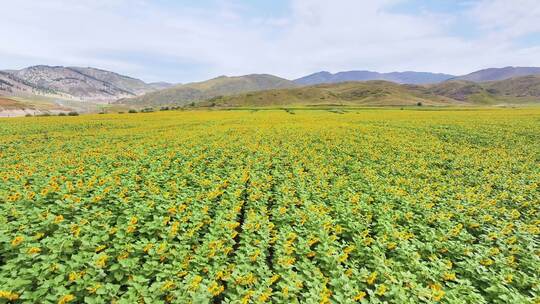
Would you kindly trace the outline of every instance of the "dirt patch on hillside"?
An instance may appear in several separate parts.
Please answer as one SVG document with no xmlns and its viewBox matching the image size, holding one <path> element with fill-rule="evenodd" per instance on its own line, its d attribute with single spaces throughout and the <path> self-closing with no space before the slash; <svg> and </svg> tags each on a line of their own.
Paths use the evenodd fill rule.
<svg viewBox="0 0 540 304">
<path fill-rule="evenodd" d="M 17 100 L 5 97 L 0 97 L 0 118 L 9 117 L 18 117 L 28 115 L 33 115 L 47 114 L 56 115 L 60 113 L 67 113 L 74 110 L 73 109 L 60 105 L 52 103 L 43 103 L 35 104 Z"/>
<path fill-rule="evenodd" d="M 0 97 L 0 117 L 11 117 L 24 116 L 28 114 L 34 115 L 34 113 L 39 114 L 39 112 L 26 106 L 26 105 L 18 101 L 4 97 Z"/>
<path fill-rule="evenodd" d="M 2 110 L 0 107 L 0 118 L 16 117 L 20 117 L 28 115 L 36 116 L 37 115 L 48 114 L 53 115 L 57 115 L 60 113 L 68 113 L 68 111 L 56 110 L 49 110 L 43 111 L 45 110 L 29 109 L 20 109 Z"/>
<path fill-rule="evenodd" d="M 20 102 L 18 102 L 14 100 L 2 97 L 0 97 L 0 107 L 9 108 L 18 107 L 21 105 Z"/>
</svg>

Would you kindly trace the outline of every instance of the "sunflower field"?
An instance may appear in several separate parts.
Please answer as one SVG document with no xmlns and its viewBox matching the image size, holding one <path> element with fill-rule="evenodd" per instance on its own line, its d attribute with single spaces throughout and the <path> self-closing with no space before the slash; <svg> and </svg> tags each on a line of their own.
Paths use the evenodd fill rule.
<svg viewBox="0 0 540 304">
<path fill-rule="evenodd" d="M 178 111 L 132 114 L 85 115 L 77 117 L 33 117 L 0 120 L 0 303 L 440 303 L 540 303 L 540 108 L 523 109 L 413 110 L 371 109 L 336 111 L 312 110 Z"/>
</svg>

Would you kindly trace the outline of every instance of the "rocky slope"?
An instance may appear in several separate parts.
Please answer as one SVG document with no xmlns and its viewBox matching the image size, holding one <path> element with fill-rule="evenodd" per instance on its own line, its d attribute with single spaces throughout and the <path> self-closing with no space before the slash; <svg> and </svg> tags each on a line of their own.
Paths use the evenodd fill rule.
<svg viewBox="0 0 540 304">
<path fill-rule="evenodd" d="M 0 95 L 9 96 L 29 96 L 34 95 L 86 101 L 111 101 L 127 97 L 132 97 L 156 90 L 155 86 L 146 83 L 140 80 L 112 72 L 93 68 L 50 66 L 45 66 L 34 66 L 19 70 L 0 71 Z"/>
</svg>

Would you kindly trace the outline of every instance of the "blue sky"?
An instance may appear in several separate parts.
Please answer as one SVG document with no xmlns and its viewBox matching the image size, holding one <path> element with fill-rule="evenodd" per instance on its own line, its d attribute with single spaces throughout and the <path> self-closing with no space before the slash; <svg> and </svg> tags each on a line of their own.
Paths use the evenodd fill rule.
<svg viewBox="0 0 540 304">
<path fill-rule="evenodd" d="M 267 0 L 205 0 L 193 1 L 171 0 L 20 0 L 16 1 L 0 0 L 0 5 L 6 13 L 0 20 L 0 35 L 3 41 L 0 51 L 0 69 L 14 69 L 37 64 L 91 66 L 112 70 L 148 81 L 188 82 L 202 80 L 222 75 L 240 75 L 252 73 L 268 73 L 287 78 L 294 78 L 318 71 L 371 70 L 385 72 L 411 70 L 464 74 L 481 68 L 509 66 L 540 66 L 540 6 L 537 0 Z"/>
</svg>

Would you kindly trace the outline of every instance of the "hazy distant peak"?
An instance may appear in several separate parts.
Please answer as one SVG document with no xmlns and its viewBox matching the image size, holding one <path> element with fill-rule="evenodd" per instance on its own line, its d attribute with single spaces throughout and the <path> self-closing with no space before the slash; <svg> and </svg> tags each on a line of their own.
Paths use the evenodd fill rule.
<svg viewBox="0 0 540 304">
<path fill-rule="evenodd" d="M 540 67 L 518 67 L 508 66 L 501 68 L 489 68 L 481 70 L 462 76 L 453 78 L 459 80 L 465 80 L 477 82 L 482 82 L 502 80 L 518 77 L 532 75 L 540 75 Z"/>
<path fill-rule="evenodd" d="M 336 83 L 352 81 L 384 80 L 402 84 L 421 84 L 438 83 L 454 77 L 453 75 L 439 73 L 419 72 L 410 71 L 404 72 L 400 72 L 382 73 L 364 70 L 357 70 L 355 71 L 344 71 L 333 74 L 326 71 L 319 72 L 294 80 L 295 83 L 302 85 L 310 85 L 326 83 Z"/>
</svg>

